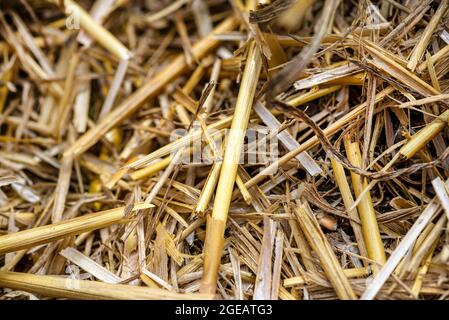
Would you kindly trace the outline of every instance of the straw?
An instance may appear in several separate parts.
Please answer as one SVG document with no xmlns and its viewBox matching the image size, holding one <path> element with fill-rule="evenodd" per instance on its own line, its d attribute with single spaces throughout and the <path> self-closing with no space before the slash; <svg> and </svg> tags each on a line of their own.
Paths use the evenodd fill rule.
<svg viewBox="0 0 449 320">
<path fill-rule="evenodd" d="M 200 292 L 205 293 L 215 293 L 218 269 L 220 262 L 224 233 L 233 187 L 237 173 L 237 169 L 245 131 L 248 124 L 249 116 L 255 93 L 256 87 L 262 64 L 259 50 L 253 41 L 249 49 L 247 60 L 236 104 L 235 111 L 231 126 L 230 136 L 227 140 L 222 164 L 216 192 L 216 197 L 214 203 L 214 207 L 211 218 L 208 222 L 208 229 L 206 232 L 206 240 L 204 252 L 205 257 L 204 266 L 205 271 L 202 279 Z"/>
</svg>

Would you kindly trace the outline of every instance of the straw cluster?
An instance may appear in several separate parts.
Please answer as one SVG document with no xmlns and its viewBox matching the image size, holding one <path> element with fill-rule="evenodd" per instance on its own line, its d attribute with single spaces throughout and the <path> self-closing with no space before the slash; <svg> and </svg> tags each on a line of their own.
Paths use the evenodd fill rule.
<svg viewBox="0 0 449 320">
<path fill-rule="evenodd" d="M 138 1 L 118 0 L 22 0 L 0 2 L 0 299 L 284 299 L 446 299 L 449 295 L 449 34 L 449 0 L 390 0 L 368 1 L 316 0 L 299 1 L 215 0 Z"/>
</svg>

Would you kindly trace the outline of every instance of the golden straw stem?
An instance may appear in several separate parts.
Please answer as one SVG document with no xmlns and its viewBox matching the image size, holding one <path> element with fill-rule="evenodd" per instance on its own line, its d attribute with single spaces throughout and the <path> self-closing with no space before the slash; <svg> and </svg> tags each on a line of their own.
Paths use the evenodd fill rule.
<svg viewBox="0 0 449 320">
<path fill-rule="evenodd" d="M 353 229 L 356 241 L 358 245 L 360 255 L 366 257 L 368 256 L 363 236 L 363 232 L 361 226 L 356 221 L 360 221 L 359 213 L 355 207 L 352 210 L 351 207 L 353 206 L 354 200 L 342 165 L 333 159 L 330 159 L 334 174 L 334 177 L 340 191 L 341 196 L 349 217 L 351 218 L 350 223 Z"/>
<path fill-rule="evenodd" d="M 368 267 L 366 268 L 355 268 L 343 269 L 343 271 L 344 275 L 348 278 L 358 278 L 365 277 L 369 276 L 370 272 L 370 268 Z M 294 277 L 288 278 L 284 280 L 284 287 L 288 287 L 299 286 L 307 284 L 307 277 L 301 276 L 296 276 Z"/>
<path fill-rule="evenodd" d="M 386 258 L 384 249 L 380 234 L 375 211 L 373 205 L 370 193 L 368 191 L 361 199 L 358 205 L 358 210 L 361 222 L 363 234 L 368 255 L 370 259 L 382 265 L 386 262 Z M 362 160 L 358 142 L 352 142 L 350 135 L 345 135 L 343 139 L 345 146 L 348 159 L 352 165 L 360 167 L 362 166 Z M 354 191 L 357 198 L 368 185 L 366 179 L 362 179 L 360 175 L 351 172 L 351 177 Z M 374 273 L 379 269 L 375 264 L 373 268 Z"/>
<path fill-rule="evenodd" d="M 408 159 L 412 157 L 420 150 L 431 140 L 437 135 L 448 125 L 449 117 L 449 110 L 447 110 L 441 114 L 441 115 L 415 134 L 410 139 L 399 151 L 399 153 Z"/>
<path fill-rule="evenodd" d="M 313 89 L 306 93 L 287 101 L 288 104 L 294 107 L 296 107 L 324 96 L 340 89 L 342 87 L 339 85 L 334 85 L 336 86 L 332 86 L 316 90 Z"/>
<path fill-rule="evenodd" d="M 212 295 L 196 294 L 181 294 L 159 289 L 120 284 L 111 284 L 97 281 L 81 280 L 54 276 L 30 274 L 15 272 L 6 272 L 2 271 L 0 274 L 0 287 L 3 287 L 35 293 L 58 298 L 93 300 L 157 300 L 166 299 L 170 300 L 177 299 L 212 299 Z"/>
<path fill-rule="evenodd" d="M 252 106 L 261 69 L 262 61 L 259 49 L 253 41 L 250 46 L 246 64 L 243 74 L 230 131 L 227 141 L 222 165 L 216 193 L 212 215 L 207 227 L 204 254 L 204 271 L 201 283 L 200 292 L 205 293 L 215 293 L 218 270 L 220 263 L 223 246 L 225 228 L 233 189 L 235 182 L 241 152 Z"/>
<path fill-rule="evenodd" d="M 172 156 L 167 156 L 167 157 L 161 160 L 151 164 L 144 168 L 133 172 L 129 174 L 130 176 L 133 180 L 137 180 L 149 177 L 153 175 L 154 175 L 167 167 L 170 163 L 172 159 Z"/>
<path fill-rule="evenodd" d="M 245 202 L 249 205 L 252 203 L 252 197 L 249 191 L 246 187 L 241 177 L 237 174 L 236 179 L 236 183 L 240 192 L 242 195 Z"/>
<path fill-rule="evenodd" d="M 80 234 L 89 231 L 106 227 L 119 222 L 124 219 L 127 211 L 125 206 L 113 209 L 90 214 L 44 226 L 29 229 L 5 235 L 0 237 L 0 254 L 16 251 L 27 248 L 54 241 L 68 236 Z M 133 211 L 154 207 L 150 204 L 137 204 L 131 210 Z"/>
<path fill-rule="evenodd" d="M 208 176 L 204 185 L 195 210 L 196 214 L 203 215 L 206 211 L 209 203 L 211 199 L 217 183 L 219 176 L 221 167 L 221 163 L 215 161 L 212 168 L 209 172 Z"/>
</svg>

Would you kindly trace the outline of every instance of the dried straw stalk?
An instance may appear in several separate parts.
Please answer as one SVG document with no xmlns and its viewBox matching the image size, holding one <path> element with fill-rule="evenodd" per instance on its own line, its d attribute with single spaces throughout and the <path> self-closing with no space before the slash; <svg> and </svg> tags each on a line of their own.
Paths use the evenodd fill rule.
<svg viewBox="0 0 449 320">
<path fill-rule="evenodd" d="M 173 300 L 177 299 L 184 300 L 190 300 L 211 299 L 212 295 L 198 294 L 181 294 L 159 289 L 150 288 L 119 284 L 111 284 L 95 281 L 82 280 L 52 276 L 47 276 L 13 272 L 8 272 L 0 271 L 0 286 L 17 290 L 32 292 L 52 297 L 81 300 Z"/>
<path fill-rule="evenodd" d="M 126 218 L 129 213 L 133 211 L 145 209 L 154 206 L 150 204 L 137 204 L 130 208 L 124 207 L 102 211 L 67 220 L 44 226 L 34 228 L 18 232 L 0 236 L 0 254 L 33 247 L 41 244 L 51 242 L 66 237 L 79 234 L 90 231 L 103 228 L 121 222 L 127 222 Z"/>
<path fill-rule="evenodd" d="M 200 292 L 205 293 L 215 293 L 216 289 L 216 284 L 223 246 L 224 235 L 233 188 L 237 174 L 238 165 L 243 144 L 244 137 L 248 123 L 252 105 L 262 65 L 261 54 L 259 49 L 254 42 L 250 42 L 246 65 L 244 70 L 231 127 L 226 145 L 215 197 L 213 211 L 208 223 L 206 234 L 206 240 L 204 250 L 204 272 L 201 284 Z"/>
</svg>

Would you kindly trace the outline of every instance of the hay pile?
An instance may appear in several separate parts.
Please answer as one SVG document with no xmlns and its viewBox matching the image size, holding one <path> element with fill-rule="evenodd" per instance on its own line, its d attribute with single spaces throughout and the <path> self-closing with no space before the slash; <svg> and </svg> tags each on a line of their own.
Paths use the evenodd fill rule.
<svg viewBox="0 0 449 320">
<path fill-rule="evenodd" d="M 108 0 L 19 0 L 0 3 L 0 299 L 70 298 L 81 299 L 377 299 L 446 299 L 449 293 L 449 143 L 449 80 L 448 0 L 382 0 L 378 1 L 312 0 L 241 1 L 203 0 L 150 1 Z"/>
</svg>

